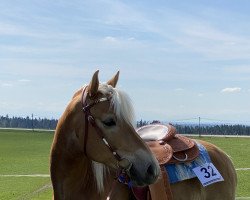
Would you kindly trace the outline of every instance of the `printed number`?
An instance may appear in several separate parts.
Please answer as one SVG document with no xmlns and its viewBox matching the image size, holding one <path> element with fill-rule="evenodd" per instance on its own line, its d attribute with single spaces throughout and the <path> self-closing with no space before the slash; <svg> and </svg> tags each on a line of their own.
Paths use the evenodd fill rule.
<svg viewBox="0 0 250 200">
<path fill-rule="evenodd" d="M 204 177 L 206 178 L 210 178 L 212 176 L 216 176 L 217 175 L 214 171 L 214 169 L 210 166 L 206 167 L 208 168 L 203 167 L 199 170 L 205 174 Z"/>
</svg>

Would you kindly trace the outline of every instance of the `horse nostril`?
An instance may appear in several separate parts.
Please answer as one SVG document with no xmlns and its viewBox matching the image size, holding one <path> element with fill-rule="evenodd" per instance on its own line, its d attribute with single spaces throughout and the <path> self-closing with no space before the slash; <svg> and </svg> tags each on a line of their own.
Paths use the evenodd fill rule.
<svg viewBox="0 0 250 200">
<path fill-rule="evenodd" d="M 155 171 L 153 166 L 151 165 L 153 164 L 149 165 L 148 169 L 147 170 L 147 174 L 151 176 L 155 176 Z"/>
</svg>

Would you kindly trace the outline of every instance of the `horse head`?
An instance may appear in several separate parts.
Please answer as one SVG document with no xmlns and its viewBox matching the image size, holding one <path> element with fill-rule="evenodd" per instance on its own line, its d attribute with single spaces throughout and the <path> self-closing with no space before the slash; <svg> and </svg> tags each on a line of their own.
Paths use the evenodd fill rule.
<svg viewBox="0 0 250 200">
<path fill-rule="evenodd" d="M 139 186 L 148 185 L 154 183 L 158 177 L 160 171 L 158 163 L 147 146 L 138 135 L 133 125 L 135 121 L 133 108 L 129 97 L 122 91 L 116 88 L 116 86 L 119 76 L 119 72 L 110 80 L 105 83 L 99 83 L 98 74 L 99 71 L 96 71 L 93 76 L 89 84 L 75 94 L 72 100 L 76 102 L 74 109 L 74 122 L 76 127 L 76 134 L 79 141 L 78 146 L 87 158 L 95 162 L 103 164 L 114 170 L 119 170 L 128 176 L 132 185 Z"/>
</svg>

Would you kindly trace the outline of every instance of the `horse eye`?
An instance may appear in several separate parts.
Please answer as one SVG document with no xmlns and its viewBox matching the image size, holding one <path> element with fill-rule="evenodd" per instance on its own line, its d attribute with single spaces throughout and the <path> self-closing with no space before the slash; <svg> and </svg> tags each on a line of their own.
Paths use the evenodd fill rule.
<svg viewBox="0 0 250 200">
<path fill-rule="evenodd" d="M 110 127 L 117 125 L 116 124 L 115 120 L 111 118 L 108 119 L 101 122 L 105 125 L 105 126 Z"/>
</svg>

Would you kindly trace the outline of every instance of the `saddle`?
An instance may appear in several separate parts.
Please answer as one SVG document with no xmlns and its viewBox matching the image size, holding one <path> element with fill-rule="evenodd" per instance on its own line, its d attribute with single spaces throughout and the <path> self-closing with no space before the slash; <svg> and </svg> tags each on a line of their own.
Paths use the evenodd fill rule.
<svg viewBox="0 0 250 200">
<path fill-rule="evenodd" d="M 174 126 L 170 125 L 152 124 L 154 125 L 150 125 L 144 126 L 138 129 L 137 132 L 141 138 L 145 141 L 157 159 L 160 165 L 167 164 L 172 164 L 186 162 L 190 162 L 194 160 L 198 156 L 199 152 L 198 148 L 193 140 L 184 136 L 177 134 L 176 128 Z"/>
<path fill-rule="evenodd" d="M 190 162 L 197 158 L 199 154 L 199 150 L 194 140 L 191 139 L 178 134 L 176 128 L 171 125 L 153 124 L 151 125 L 147 125 L 142 127 L 137 130 L 137 132 L 142 139 L 146 142 L 152 152 L 155 156 L 161 168 L 161 175 L 156 183 L 149 186 L 149 189 L 151 197 L 147 197 L 147 199 L 156 200 L 172 200 L 173 198 L 168 177 L 168 176 L 165 170 L 164 165 L 168 164 L 172 164 Z M 138 188 L 133 188 L 135 194 Z"/>
</svg>

